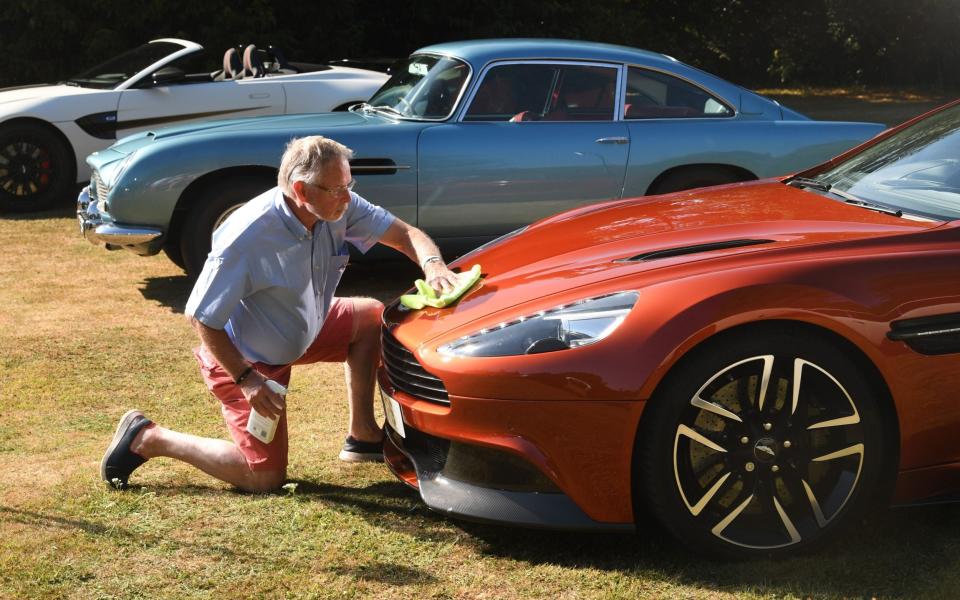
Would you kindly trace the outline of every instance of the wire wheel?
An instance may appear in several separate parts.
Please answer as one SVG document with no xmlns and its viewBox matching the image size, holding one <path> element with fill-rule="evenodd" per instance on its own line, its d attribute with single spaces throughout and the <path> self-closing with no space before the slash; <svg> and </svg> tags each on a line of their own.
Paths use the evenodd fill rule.
<svg viewBox="0 0 960 600">
<path fill-rule="evenodd" d="M 660 423 L 648 451 L 660 464 L 649 468 L 660 476 L 645 484 L 662 521 L 676 521 L 670 528 L 687 542 L 706 543 L 708 548 L 726 555 L 775 554 L 779 550 L 808 545 L 823 538 L 850 514 L 862 510 L 850 508 L 875 485 L 884 459 L 876 399 L 850 362 L 835 350 L 806 339 L 790 346 L 785 338 L 780 350 L 760 353 L 737 351 L 723 361 L 705 354 L 686 370 L 682 382 L 673 381 L 669 409 L 655 410 L 652 416 L 670 423 Z M 741 344 L 744 350 L 771 346 L 767 341 Z"/>
<path fill-rule="evenodd" d="M 231 215 L 248 201 L 270 188 L 273 182 L 266 177 L 249 174 L 240 174 L 214 183 L 197 195 L 196 201 L 188 213 L 179 240 L 181 257 L 188 275 L 195 278 L 201 271 L 211 247 L 211 238 L 214 231 Z"/>
</svg>

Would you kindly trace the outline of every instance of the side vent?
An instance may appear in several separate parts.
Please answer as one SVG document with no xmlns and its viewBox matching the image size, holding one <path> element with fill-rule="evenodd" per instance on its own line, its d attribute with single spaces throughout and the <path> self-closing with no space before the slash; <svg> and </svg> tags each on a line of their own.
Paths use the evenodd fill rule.
<svg viewBox="0 0 960 600">
<path fill-rule="evenodd" d="M 904 341 L 912 350 L 925 355 L 940 355 L 960 352 L 960 312 L 891 322 L 891 329 L 887 334 L 888 339 L 895 341 Z"/>
<path fill-rule="evenodd" d="M 349 161 L 351 172 L 355 175 L 391 175 L 396 174 L 398 170 L 406 170 L 411 167 L 398 165 L 392 159 L 386 158 L 355 158 Z"/>
<path fill-rule="evenodd" d="M 631 258 L 619 259 L 614 262 L 629 262 L 648 261 L 693 254 L 708 252 L 718 250 L 750 246 L 769 243 L 773 242 L 773 240 L 765 239 L 740 239 L 736 240 L 731 240 L 671 248 L 653 251 L 637 255 Z"/>
</svg>

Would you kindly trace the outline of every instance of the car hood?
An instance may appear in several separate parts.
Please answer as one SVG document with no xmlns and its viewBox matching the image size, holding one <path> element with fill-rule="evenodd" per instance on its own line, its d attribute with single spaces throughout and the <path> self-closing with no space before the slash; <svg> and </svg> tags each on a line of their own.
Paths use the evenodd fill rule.
<svg viewBox="0 0 960 600">
<path fill-rule="evenodd" d="M 107 150 L 99 152 L 97 157 L 91 156 L 88 162 L 93 168 L 99 168 L 111 161 L 152 144 L 177 144 L 184 140 L 193 140 L 207 136 L 216 139 L 218 144 L 229 138 L 261 139 L 265 136 L 278 138 L 283 143 L 291 138 L 314 134 L 331 128 L 380 124 L 386 122 L 382 118 L 346 112 L 267 116 L 206 121 L 167 127 L 135 134 L 120 139 Z"/>
<path fill-rule="evenodd" d="M 350 112 L 303 114 L 251 117 L 247 118 L 218 120 L 162 128 L 149 133 L 155 141 L 169 140 L 188 135 L 201 135 L 208 134 L 221 136 L 255 134 L 262 133 L 275 134 L 279 132 L 288 138 L 300 131 L 310 131 L 320 128 L 326 129 L 333 127 L 352 126 L 384 122 L 384 120 Z"/>
<path fill-rule="evenodd" d="M 8 103 L 32 100 L 41 100 L 50 98 L 85 95 L 93 93 L 103 93 L 105 90 L 78 87 L 60 84 L 39 84 L 6 88 L 0 89 L 0 105 Z"/>
<path fill-rule="evenodd" d="M 611 292 L 610 280 L 647 273 L 662 279 L 696 262 L 711 261 L 702 268 L 714 270 L 749 261 L 773 260 L 773 253 L 805 246 L 831 244 L 902 234 L 939 226 L 939 222 L 907 220 L 857 207 L 771 180 L 610 202 L 571 210 L 537 222 L 513 238 L 470 253 L 453 264 L 466 268 L 480 263 L 485 278 L 453 307 L 410 312 L 393 305 L 386 314 L 387 324 L 404 323 L 403 338 L 423 343 L 458 327 L 495 314 L 497 319 L 548 309 L 554 305 L 589 296 L 600 287 L 607 288 L 597 293 Z"/>
<path fill-rule="evenodd" d="M 119 92 L 64 85 L 34 85 L 0 89 L 0 119 L 20 117 L 35 117 L 51 122 L 71 121 L 86 114 L 115 110 Z"/>
</svg>

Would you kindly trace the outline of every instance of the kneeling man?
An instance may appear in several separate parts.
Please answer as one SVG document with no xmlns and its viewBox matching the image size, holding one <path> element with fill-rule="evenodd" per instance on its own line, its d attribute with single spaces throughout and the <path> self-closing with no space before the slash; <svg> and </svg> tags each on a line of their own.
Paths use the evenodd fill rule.
<svg viewBox="0 0 960 600">
<path fill-rule="evenodd" d="M 271 379 L 285 386 L 289 383 L 292 365 L 322 361 L 344 362 L 350 414 L 349 430 L 339 458 L 346 461 L 382 460 L 382 431 L 374 418 L 374 386 L 380 351 L 380 316 L 384 305 L 372 298 L 341 298 L 333 295 L 349 257 L 348 242 L 364 253 L 378 242 L 397 249 L 422 266 L 428 284 L 439 292 L 454 289 L 459 276 L 448 269 L 433 241 L 423 233 L 351 191 L 354 185 L 348 161 L 353 151 L 330 139 L 318 136 L 292 140 L 284 153 L 278 175 L 278 186 L 243 205 L 215 232 L 210 253 L 184 310 L 197 332 L 201 345 L 194 351 L 207 387 L 220 400 L 222 413 L 233 442 L 199 437 L 159 427 L 135 409 L 125 413 L 101 463 L 101 477 L 114 487 L 124 488 L 132 471 L 150 458 L 165 456 L 184 461 L 215 477 L 247 491 L 267 491 L 280 487 L 286 478 L 288 444 L 285 399 L 265 383 Z M 246 431 L 251 407 L 263 416 L 280 418 L 275 436 L 268 445 Z"/>
</svg>

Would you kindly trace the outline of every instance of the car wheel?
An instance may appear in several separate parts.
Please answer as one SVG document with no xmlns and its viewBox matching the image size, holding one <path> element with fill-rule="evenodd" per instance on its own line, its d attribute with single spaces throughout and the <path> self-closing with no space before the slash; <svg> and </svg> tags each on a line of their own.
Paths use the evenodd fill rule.
<svg viewBox="0 0 960 600">
<path fill-rule="evenodd" d="M 0 127 L 0 210 L 12 212 L 28 212 L 48 209 L 58 202 L 66 202 L 76 180 L 76 167 L 71 150 L 55 133 L 39 125 L 27 123 L 14 123 Z"/>
<path fill-rule="evenodd" d="M 725 339 L 697 350 L 666 379 L 651 400 L 638 441 L 641 473 L 637 475 L 649 508 L 667 529 L 693 549 L 728 558 L 787 555 L 823 541 L 842 526 L 866 514 L 873 506 L 882 476 L 893 460 L 884 443 L 879 395 L 842 350 L 815 337 L 763 330 L 763 334 Z"/>
<path fill-rule="evenodd" d="M 702 166 L 696 167 L 681 168 L 668 173 L 661 179 L 654 184 L 648 194 L 663 194 L 702 187 L 732 183 L 745 180 L 744 176 L 730 169 L 718 166 Z"/>
<path fill-rule="evenodd" d="M 214 231 L 218 227 L 236 210 L 248 201 L 270 188 L 275 183 L 263 177 L 249 175 L 233 177 L 208 188 L 200 194 L 185 220 L 180 237 L 180 252 L 187 274 L 192 277 L 199 275 L 211 247 L 211 237 Z"/>
</svg>

